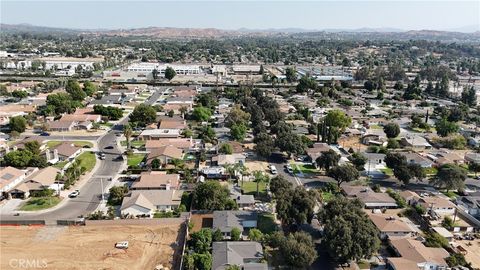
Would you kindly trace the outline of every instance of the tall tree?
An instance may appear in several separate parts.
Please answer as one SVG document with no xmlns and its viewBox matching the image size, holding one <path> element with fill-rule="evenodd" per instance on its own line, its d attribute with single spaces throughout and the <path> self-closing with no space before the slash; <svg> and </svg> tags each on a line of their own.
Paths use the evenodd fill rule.
<svg viewBox="0 0 480 270">
<path fill-rule="evenodd" d="M 165 78 L 169 79 L 167 80 L 172 80 L 176 75 L 176 73 L 174 69 L 170 67 L 167 67 L 165 70 Z"/>
<path fill-rule="evenodd" d="M 467 176 L 467 174 L 465 170 L 457 165 L 449 164 L 445 164 L 440 167 L 435 177 L 431 179 L 430 183 L 440 188 L 444 188 L 448 191 L 454 189 L 460 189 L 464 187 L 464 182 Z"/>
<path fill-rule="evenodd" d="M 315 161 L 318 167 L 324 169 L 328 172 L 329 171 L 331 167 L 333 167 L 337 165 L 340 159 L 340 155 L 335 152 L 335 151 L 330 149 L 329 151 L 323 152 L 322 153 Z"/>
<path fill-rule="evenodd" d="M 341 184 L 345 182 L 350 182 L 355 180 L 359 178 L 359 172 L 354 166 L 349 164 L 344 164 L 346 165 L 335 166 L 330 169 L 327 175 L 333 178 L 337 181 L 338 188 Z"/>
<path fill-rule="evenodd" d="M 156 111 L 152 106 L 145 104 L 140 104 L 135 107 L 133 111 L 130 115 L 130 121 L 135 123 L 139 126 L 143 127 L 156 121 Z"/>
<path fill-rule="evenodd" d="M 124 125 L 123 130 L 123 135 L 125 136 L 127 145 L 127 149 L 129 149 L 131 148 L 130 139 L 133 134 L 133 131 L 130 124 L 129 125 L 128 123 Z"/>
<path fill-rule="evenodd" d="M 16 131 L 14 132 L 22 133 L 25 131 L 27 123 L 26 119 L 22 116 L 14 116 L 16 117 L 11 117 L 9 121 L 9 127 L 11 131 Z"/>
<path fill-rule="evenodd" d="M 385 125 L 383 130 L 388 138 L 393 138 L 397 137 L 400 133 L 400 128 L 398 124 L 396 123 L 389 123 Z"/>
<path fill-rule="evenodd" d="M 347 263 L 352 260 L 359 260 L 364 258 L 368 258 L 375 253 L 379 249 L 380 243 L 378 236 L 378 231 L 363 210 L 363 206 L 361 202 L 357 200 L 351 200 L 340 196 L 329 202 L 321 211 L 318 215 L 320 220 L 324 226 L 324 236 L 322 241 L 325 245 L 330 256 L 340 263 Z"/>
<path fill-rule="evenodd" d="M 193 193 L 193 205 L 195 209 L 202 210 L 230 210 L 236 207 L 235 202 L 230 199 L 228 190 L 225 186 L 221 186 L 218 181 L 207 181 L 197 185 Z"/>
</svg>

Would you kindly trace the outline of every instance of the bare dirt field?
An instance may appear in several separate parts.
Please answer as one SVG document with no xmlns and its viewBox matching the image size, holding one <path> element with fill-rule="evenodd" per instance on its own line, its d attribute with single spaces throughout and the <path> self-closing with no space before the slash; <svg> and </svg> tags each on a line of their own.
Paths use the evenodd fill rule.
<svg viewBox="0 0 480 270">
<path fill-rule="evenodd" d="M 6 226 L 0 227 L 0 269 L 9 269 L 18 268 L 19 260 L 37 261 L 37 267 L 44 265 L 43 269 L 142 269 L 154 269 L 159 265 L 172 269 L 173 255 L 176 249 L 180 248 L 176 242 L 180 224 L 172 224 L 146 226 L 138 225 L 121 225 L 64 227 L 48 226 L 42 227 L 22 226 L 12 227 Z M 124 250 L 114 248 L 114 244 L 120 241 L 129 241 L 129 248 Z"/>
</svg>

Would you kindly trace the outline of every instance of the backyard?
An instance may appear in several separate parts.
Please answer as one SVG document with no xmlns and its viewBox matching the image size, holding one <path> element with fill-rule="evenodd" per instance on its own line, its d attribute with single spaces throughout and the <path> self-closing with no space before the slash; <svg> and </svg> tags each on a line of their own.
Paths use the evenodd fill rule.
<svg viewBox="0 0 480 270">
<path fill-rule="evenodd" d="M 19 210 L 26 211 L 35 211 L 50 208 L 58 204 L 61 200 L 60 198 L 56 197 L 32 197 L 26 202 L 21 206 Z"/>
</svg>

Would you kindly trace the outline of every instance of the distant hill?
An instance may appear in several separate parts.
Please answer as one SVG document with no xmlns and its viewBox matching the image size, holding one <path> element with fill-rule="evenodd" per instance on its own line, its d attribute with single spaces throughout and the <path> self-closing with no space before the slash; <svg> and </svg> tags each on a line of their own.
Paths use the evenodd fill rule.
<svg viewBox="0 0 480 270">
<path fill-rule="evenodd" d="M 382 39 L 399 40 L 418 39 L 460 42 L 469 41 L 480 42 L 480 32 L 469 33 L 431 30 L 417 30 L 405 31 L 400 29 L 390 28 L 374 28 L 340 29 L 310 30 L 298 28 L 266 29 L 249 29 L 243 28 L 236 30 L 225 30 L 214 28 L 186 28 L 164 27 L 153 27 L 122 29 L 74 29 L 47 27 L 24 24 L 13 25 L 5 24 L 0 24 L 1 32 L 14 33 L 24 32 L 37 33 L 63 33 L 77 35 L 134 37 L 165 38 L 204 38 L 237 37 L 251 36 L 255 37 L 278 36 L 288 36 L 308 38 L 330 38 L 353 39 L 365 40 L 366 39 Z M 474 29 L 474 27 L 469 27 L 469 29 Z"/>
</svg>

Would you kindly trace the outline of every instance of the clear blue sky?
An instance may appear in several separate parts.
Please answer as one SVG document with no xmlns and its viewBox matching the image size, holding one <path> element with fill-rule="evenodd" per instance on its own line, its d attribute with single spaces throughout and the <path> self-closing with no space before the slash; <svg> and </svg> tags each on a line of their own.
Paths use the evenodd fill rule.
<svg viewBox="0 0 480 270">
<path fill-rule="evenodd" d="M 441 30 L 480 25 L 480 1 L 363 1 L 359 0 L 349 1 L 191 1 L 110 1 L 103 0 L 91 1 L 46 1 L 0 0 L 1 15 L 0 22 L 8 24 L 26 23 L 43 26 L 74 28 L 132 28 L 153 26 L 234 29 L 242 28 L 257 29 L 280 28 L 329 29 L 355 29 L 364 27 L 377 28 L 397 28 L 406 30 L 425 29 Z"/>
</svg>

